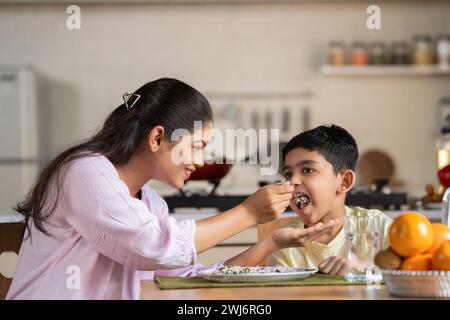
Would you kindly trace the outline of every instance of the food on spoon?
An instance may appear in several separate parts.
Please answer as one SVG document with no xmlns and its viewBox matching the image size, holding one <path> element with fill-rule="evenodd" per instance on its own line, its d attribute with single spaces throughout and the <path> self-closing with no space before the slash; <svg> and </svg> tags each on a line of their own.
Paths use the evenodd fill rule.
<svg viewBox="0 0 450 320">
<path fill-rule="evenodd" d="M 310 199 L 309 198 L 306 194 L 300 193 L 293 193 L 294 199 L 294 201 L 297 207 L 300 209 L 310 203 Z"/>
</svg>

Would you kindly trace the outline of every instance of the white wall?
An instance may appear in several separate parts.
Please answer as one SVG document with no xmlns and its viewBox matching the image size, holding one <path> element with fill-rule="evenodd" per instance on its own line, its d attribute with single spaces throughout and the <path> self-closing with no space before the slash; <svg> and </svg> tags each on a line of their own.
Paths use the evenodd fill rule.
<svg viewBox="0 0 450 320">
<path fill-rule="evenodd" d="M 312 125 L 332 122 L 345 126 L 357 138 L 361 151 L 371 148 L 382 148 L 392 155 L 397 165 L 398 178 L 411 190 L 421 191 L 426 183 L 437 183 L 434 146 L 436 124 L 434 116 L 437 103 L 441 96 L 450 94 L 450 77 L 333 77 L 325 77 L 319 73 L 320 64 L 324 61 L 328 42 L 335 39 L 352 40 L 379 40 L 411 39 L 415 33 L 437 34 L 444 32 L 450 33 L 450 2 L 429 1 L 425 4 L 419 1 L 382 3 L 382 30 L 370 31 L 365 28 L 365 5 L 348 3 L 328 4 L 242 5 L 146 5 L 82 6 L 82 30 L 70 31 L 65 28 L 65 6 L 0 6 L 0 64 L 33 64 L 42 76 L 41 102 L 49 108 L 49 155 L 53 156 L 69 144 L 95 131 L 108 112 L 121 103 L 121 93 L 136 88 L 145 82 L 163 76 L 175 77 L 188 82 L 203 92 L 221 91 L 234 92 L 265 92 L 313 90 L 315 94 L 312 105 Z M 236 168 L 224 182 L 224 186 L 254 187 L 258 178 L 251 174 L 256 168 Z"/>
</svg>

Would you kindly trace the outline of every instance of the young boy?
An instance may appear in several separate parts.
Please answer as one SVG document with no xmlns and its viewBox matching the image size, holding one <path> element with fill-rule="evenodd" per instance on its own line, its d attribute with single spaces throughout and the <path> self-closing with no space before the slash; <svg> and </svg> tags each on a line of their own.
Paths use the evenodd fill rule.
<svg viewBox="0 0 450 320">
<path fill-rule="evenodd" d="M 357 207 L 352 209 L 345 205 L 346 195 L 355 184 L 355 169 L 358 157 L 358 149 L 354 138 L 344 129 L 335 125 L 318 127 L 300 134 L 291 139 L 283 149 L 282 153 L 284 165 L 283 172 L 285 177 L 294 187 L 294 192 L 300 201 L 291 200 L 290 205 L 297 217 L 283 228 L 272 232 L 267 238 L 260 241 L 254 246 L 237 256 L 226 261 L 225 265 L 239 265 L 244 266 L 257 265 L 268 256 L 271 265 L 306 268 L 317 268 L 323 273 L 334 275 L 345 275 L 346 267 L 345 254 L 346 240 L 343 225 L 345 215 L 366 215 L 371 214 L 379 216 L 380 222 L 380 228 L 381 250 L 388 247 L 388 229 L 392 220 L 378 210 L 369 210 Z"/>
</svg>

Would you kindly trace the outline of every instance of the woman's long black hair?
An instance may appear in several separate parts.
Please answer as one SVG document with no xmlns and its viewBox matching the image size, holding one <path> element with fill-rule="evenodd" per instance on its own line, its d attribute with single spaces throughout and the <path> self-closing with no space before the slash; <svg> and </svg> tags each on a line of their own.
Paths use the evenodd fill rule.
<svg viewBox="0 0 450 320">
<path fill-rule="evenodd" d="M 45 234 L 50 235 L 44 227 L 44 221 L 55 211 L 61 186 L 60 177 L 62 167 L 72 161 L 87 156 L 98 153 L 106 157 L 116 166 L 122 166 L 127 163 L 153 127 L 159 125 L 164 128 L 166 137 L 170 139 L 171 134 L 175 129 L 182 128 L 192 132 L 194 128 L 194 121 L 212 121 L 212 110 L 206 98 L 194 88 L 176 79 L 164 78 L 147 83 L 134 92 L 140 96 L 132 108 L 128 109 L 125 103 L 116 108 L 107 118 L 99 132 L 87 140 L 66 150 L 59 155 L 43 170 L 34 186 L 24 201 L 17 204 L 15 210 L 25 217 L 26 227 L 30 236 L 29 218 L 31 218 L 36 228 Z M 49 196 L 51 183 L 57 183 L 54 189 L 56 193 Z M 133 103 L 133 96 L 129 105 Z"/>
</svg>

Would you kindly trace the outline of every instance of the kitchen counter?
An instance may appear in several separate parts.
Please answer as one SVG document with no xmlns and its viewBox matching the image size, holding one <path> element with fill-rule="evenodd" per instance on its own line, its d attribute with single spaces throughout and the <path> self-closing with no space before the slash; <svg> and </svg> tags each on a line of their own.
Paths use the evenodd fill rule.
<svg viewBox="0 0 450 320">
<path fill-rule="evenodd" d="M 0 223 L 14 223 L 21 222 L 25 219 L 24 218 L 22 215 L 18 214 L 0 214 Z"/>
<path fill-rule="evenodd" d="M 160 290 L 156 284 L 151 280 L 146 280 L 141 282 L 141 294 L 140 298 L 143 300 L 242 300 L 324 300 L 384 300 L 399 299 L 401 298 L 391 296 L 384 285 L 371 287 L 363 285 L 350 285 L 312 286 L 288 286 L 266 287 L 246 287 L 224 288 L 206 288 L 188 289 L 166 290 Z"/>
</svg>

